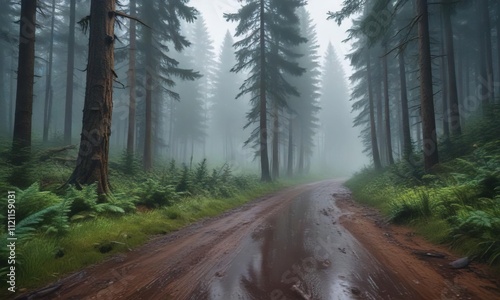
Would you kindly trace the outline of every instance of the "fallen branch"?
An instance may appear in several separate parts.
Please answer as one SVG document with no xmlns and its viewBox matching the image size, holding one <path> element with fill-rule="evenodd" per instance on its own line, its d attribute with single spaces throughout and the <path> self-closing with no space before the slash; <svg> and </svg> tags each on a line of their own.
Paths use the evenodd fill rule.
<svg viewBox="0 0 500 300">
<path fill-rule="evenodd" d="M 76 145 L 68 145 L 63 147 L 57 148 L 48 149 L 40 155 L 39 160 L 41 162 L 45 161 L 49 159 L 54 155 L 63 151 L 76 149 Z"/>
</svg>

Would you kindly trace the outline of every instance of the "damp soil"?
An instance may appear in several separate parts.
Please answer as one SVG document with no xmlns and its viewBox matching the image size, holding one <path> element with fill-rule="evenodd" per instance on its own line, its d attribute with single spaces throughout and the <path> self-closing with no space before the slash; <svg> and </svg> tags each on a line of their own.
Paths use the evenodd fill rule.
<svg viewBox="0 0 500 300">
<path fill-rule="evenodd" d="M 18 298 L 33 299 L 271 299 L 281 300 L 288 299 L 310 300 L 315 299 L 500 299 L 500 284 L 485 266 L 474 262 L 465 269 L 451 269 L 448 263 L 456 259 L 445 247 L 432 245 L 414 234 L 408 229 L 387 224 L 377 211 L 355 203 L 341 181 L 329 180 L 294 187 L 257 199 L 239 208 L 229 211 L 218 217 L 201 221 L 171 234 L 156 237 L 143 246 L 124 254 L 117 255 L 104 262 L 79 271 L 42 289 L 24 294 Z"/>
</svg>

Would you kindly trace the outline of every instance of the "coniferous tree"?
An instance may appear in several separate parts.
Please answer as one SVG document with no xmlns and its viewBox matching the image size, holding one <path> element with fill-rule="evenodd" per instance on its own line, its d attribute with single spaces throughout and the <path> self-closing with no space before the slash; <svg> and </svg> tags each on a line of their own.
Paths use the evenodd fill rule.
<svg viewBox="0 0 500 300">
<path fill-rule="evenodd" d="M 304 173 L 308 167 L 310 158 L 313 153 L 314 139 L 318 125 L 318 120 L 320 88 L 320 65 L 319 61 L 317 36 L 315 26 L 306 8 L 302 7 L 298 9 L 300 35 L 306 38 L 307 42 L 301 44 L 295 47 L 293 51 L 302 55 L 298 59 L 297 57 L 296 62 L 307 71 L 299 77 L 293 76 L 288 76 L 287 80 L 296 88 L 299 95 L 292 95 L 288 97 L 289 114 L 291 119 L 288 138 L 293 140 L 297 146 L 298 154 L 297 161 L 298 173 Z M 289 162 L 287 166 L 293 166 L 294 155 L 293 150 L 293 143 L 288 155 Z M 294 172 L 289 171 L 289 176 Z M 290 135 L 290 129 L 293 131 Z"/>
<path fill-rule="evenodd" d="M 97 183 L 97 194 L 106 194 L 110 192 L 108 173 L 109 138 L 111 131 L 112 100 L 114 69 L 114 30 L 116 14 L 114 0 L 108 0 L 104 1 L 92 0 L 90 15 L 81 21 L 84 31 L 89 27 L 89 48 L 85 100 L 83 113 L 82 130 L 80 145 L 76 167 L 67 183 L 77 185 Z"/>
<path fill-rule="evenodd" d="M 19 47 L 17 77 L 17 89 L 13 139 L 12 152 L 12 160 L 14 164 L 18 165 L 28 160 L 31 149 L 32 123 L 33 94 L 35 56 L 36 11 L 37 7 L 37 0 L 27 0 L 21 2 L 21 15 L 19 25 Z"/>
<path fill-rule="evenodd" d="M 143 28 L 141 44 L 142 54 L 145 67 L 145 76 L 144 80 L 145 98 L 144 141 L 143 160 L 144 169 L 148 170 L 152 169 L 153 159 L 153 103 L 156 107 L 155 112 L 161 112 L 162 101 L 157 97 L 164 94 L 169 99 L 179 100 L 179 94 L 171 90 L 176 84 L 172 77 L 177 77 L 183 80 L 193 80 L 201 76 L 197 73 L 190 69 L 184 69 L 179 66 L 179 62 L 172 58 L 169 53 L 171 49 L 167 43 L 172 43 L 173 49 L 179 52 L 190 46 L 190 42 L 181 33 L 181 20 L 191 23 L 196 19 L 197 10 L 192 7 L 188 6 L 188 1 L 184 0 L 175 0 L 167 2 L 156 0 L 154 1 L 146 1 L 142 3 L 142 17 L 150 22 L 148 25 L 152 28 Z M 159 125 L 159 118 L 162 116 L 157 114 L 156 125 Z M 160 126 L 156 126 L 155 131 L 160 131 Z"/>
<path fill-rule="evenodd" d="M 65 110 L 64 129 L 64 140 L 66 144 L 70 144 L 72 139 L 73 108 L 74 80 L 75 52 L 75 36 L 76 14 L 76 0 L 70 0 L 70 10 L 69 27 L 67 59 L 66 80 Z"/>
<path fill-rule="evenodd" d="M 136 21 L 130 19 L 129 40 L 130 38 L 129 59 L 128 81 L 129 83 L 129 96 L 127 138 L 127 155 L 132 156 L 134 155 L 135 145 L 135 138 L 136 124 L 135 120 L 136 116 L 136 53 L 137 49 L 136 32 Z M 130 0 L 129 7 L 130 5 L 130 15 L 136 15 L 136 0 Z"/>
<path fill-rule="evenodd" d="M 213 141 L 222 147 L 223 159 L 227 162 L 236 160 L 236 149 L 240 136 L 241 128 L 245 125 L 241 120 L 245 117 L 244 109 L 241 99 L 236 100 L 235 98 L 238 93 L 239 77 L 238 75 L 230 72 L 230 69 L 237 63 L 233 49 L 233 40 L 228 30 L 225 36 L 220 52 L 218 69 L 215 76 L 215 80 L 213 100 L 213 106 L 211 107 L 212 115 L 211 121 L 213 134 L 222 138 L 222 140 Z"/>
<path fill-rule="evenodd" d="M 350 116 L 349 97 L 349 92 L 344 72 L 333 45 L 329 43 L 324 56 L 324 60 L 322 70 L 322 85 L 320 101 L 320 122 L 324 136 L 321 164 L 329 169 L 341 166 L 346 159 L 353 156 L 353 145 L 357 136 L 355 131 L 352 127 L 352 120 Z M 333 170 L 336 171 L 344 171 L 342 170 Z"/>
<path fill-rule="evenodd" d="M 238 22 L 236 37 L 243 37 L 235 43 L 237 63 L 231 71 L 238 72 L 249 69 L 250 74 L 241 87 L 237 97 L 247 94 L 251 94 L 252 109 L 248 114 L 248 126 L 258 121 L 259 125 L 252 133 L 248 142 L 258 141 L 258 154 L 260 155 L 261 181 L 271 181 L 271 176 L 269 168 L 268 145 L 268 126 L 267 121 L 269 100 L 278 101 L 281 106 L 286 102 L 286 95 L 298 94 L 294 88 L 283 78 L 283 73 L 288 73 L 294 75 L 300 75 L 305 71 L 296 63 L 291 61 L 291 57 L 296 57 L 296 53 L 289 52 L 289 47 L 305 42 L 304 38 L 300 36 L 295 25 L 299 22 L 295 9 L 304 5 L 302 0 L 246 0 L 244 5 L 235 14 L 225 14 L 226 20 Z M 271 83 L 272 79 L 277 79 Z"/>
<path fill-rule="evenodd" d="M 432 78 L 432 67 L 429 32 L 429 23 L 428 4 L 427 0 L 417 0 L 416 5 L 417 9 L 417 13 L 420 17 L 418 21 L 419 47 L 420 90 L 421 106 L 422 129 L 424 144 L 424 165 L 426 172 L 439 162 L 434 104 L 434 100 Z"/>
</svg>

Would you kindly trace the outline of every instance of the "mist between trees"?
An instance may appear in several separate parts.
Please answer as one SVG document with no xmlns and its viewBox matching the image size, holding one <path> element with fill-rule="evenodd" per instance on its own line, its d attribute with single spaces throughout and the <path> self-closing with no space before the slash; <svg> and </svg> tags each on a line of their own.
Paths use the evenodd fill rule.
<svg viewBox="0 0 500 300">
<path fill-rule="evenodd" d="M 173 159 L 189 166 L 207 157 L 212 164 L 228 163 L 242 170 L 260 171 L 265 182 L 285 175 L 306 174 L 316 167 L 319 171 L 346 176 L 362 163 L 357 138 L 358 132 L 352 129 L 346 79 L 333 45 L 329 45 L 326 53 L 319 53 L 314 21 L 303 1 L 245 1 L 236 12 L 219 16 L 235 22 L 236 30 L 232 35 L 230 22 L 222 45 L 214 45 L 203 15 L 194 7 L 183 1 L 107 1 L 100 3 L 89 1 L 33 1 L 9 4 L 1 13 L 2 25 L 1 71 L 2 113 L 1 131 L 3 136 L 13 136 L 12 163 L 19 165 L 29 160 L 32 141 L 53 147 L 79 143 L 75 171 L 67 183 L 80 185 L 98 182 L 100 193 L 109 191 L 107 172 L 109 162 L 108 153 L 119 155 L 124 152 L 129 156 L 141 159 L 144 170 L 151 170 L 159 162 Z M 20 28 L 13 22 L 20 17 Z"/>
</svg>

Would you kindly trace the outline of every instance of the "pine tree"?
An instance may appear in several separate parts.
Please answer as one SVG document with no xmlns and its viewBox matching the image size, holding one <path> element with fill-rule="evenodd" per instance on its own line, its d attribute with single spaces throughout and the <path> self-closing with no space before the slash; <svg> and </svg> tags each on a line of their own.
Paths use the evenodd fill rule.
<svg viewBox="0 0 500 300">
<path fill-rule="evenodd" d="M 237 63 L 233 49 L 233 40 L 228 30 L 225 36 L 220 52 L 218 69 L 215 76 L 215 80 L 213 100 L 213 105 L 211 108 L 212 116 L 211 120 L 212 130 L 215 136 L 220 136 L 222 140 L 213 141 L 222 148 L 223 159 L 227 162 L 234 161 L 236 157 L 236 144 L 240 137 L 241 129 L 245 124 L 240 120 L 245 117 L 244 108 L 241 99 L 235 100 L 235 98 L 238 93 L 239 75 L 230 72 L 230 69 Z"/>
<path fill-rule="evenodd" d="M 271 100 L 278 101 L 281 106 L 285 104 L 287 95 L 299 94 L 283 77 L 283 73 L 288 73 L 294 75 L 300 75 L 305 71 L 289 59 L 297 55 L 287 49 L 305 42 L 304 38 L 300 36 L 295 25 L 299 20 L 296 14 L 296 9 L 304 5 L 304 1 L 296 0 L 246 0 L 244 5 L 235 14 L 225 14 L 226 20 L 239 22 L 236 31 L 236 37 L 243 37 L 235 43 L 237 60 L 237 64 L 233 67 L 232 72 L 238 72 L 249 69 L 250 74 L 241 87 L 237 97 L 247 94 L 252 94 L 251 101 L 252 109 L 248 114 L 249 126 L 258 120 L 259 125 L 252 133 L 247 143 L 258 141 L 262 181 L 271 181 L 271 176 L 269 168 L 268 145 L 268 132 L 267 117 L 269 112 L 267 107 Z"/>
<path fill-rule="evenodd" d="M 162 103 L 159 98 L 160 95 L 164 95 L 168 98 L 179 100 L 179 94 L 172 90 L 176 83 L 172 77 L 177 77 L 183 80 L 193 80 L 201 76 L 197 73 L 190 69 L 180 68 L 179 62 L 174 59 L 170 56 L 170 42 L 176 51 L 180 52 L 191 45 L 184 35 L 181 34 L 181 20 L 191 23 L 196 19 L 197 10 L 187 5 L 189 1 L 183 0 L 174 0 L 166 2 L 157 0 L 142 2 L 142 18 L 149 21 L 148 25 L 152 28 L 143 28 L 140 42 L 145 69 L 144 88 L 146 90 L 145 100 L 144 140 L 143 165 L 145 170 L 151 170 L 153 162 L 153 105 L 155 105 L 154 112 L 162 112 Z M 157 126 L 154 129 L 159 137 L 160 126 L 159 125 L 161 116 L 157 114 L 155 122 Z"/>
<path fill-rule="evenodd" d="M 89 46 L 87 74 L 85 98 L 80 146 L 76 167 L 67 183 L 79 185 L 97 183 L 97 194 L 106 194 L 110 192 L 108 173 L 109 138 L 111 131 L 112 101 L 114 62 L 114 29 L 116 16 L 115 11 L 115 0 L 102 1 L 92 0 L 90 16 L 80 22 L 85 30 L 89 27 Z"/>
<path fill-rule="evenodd" d="M 315 134 L 318 127 L 318 117 L 319 107 L 318 103 L 320 94 L 320 65 L 319 61 L 317 36 L 315 26 L 309 14 L 305 8 L 301 7 L 298 11 L 300 22 L 300 34 L 306 38 L 307 42 L 300 44 L 292 50 L 303 55 L 296 59 L 297 63 L 307 71 L 299 77 L 289 76 L 287 78 L 291 85 L 296 87 L 299 96 L 293 95 L 289 96 L 288 100 L 290 112 L 293 116 L 292 125 L 292 132 L 295 126 L 295 132 L 291 135 L 289 134 L 288 138 L 292 138 L 298 146 L 298 172 L 302 174 L 305 170 L 313 151 Z M 289 160 L 295 159 L 292 150 L 288 155 Z M 294 165 L 290 160 L 287 166 Z M 289 175 L 293 172 L 289 171 Z"/>
<path fill-rule="evenodd" d="M 324 58 L 322 69 L 320 107 L 321 107 L 320 116 L 321 131 L 324 133 L 324 139 L 321 151 L 322 155 L 321 162 L 323 167 L 330 169 L 333 167 L 339 168 L 346 159 L 353 156 L 353 145 L 357 136 L 356 132 L 352 127 L 352 120 L 350 116 L 349 93 L 345 76 L 343 69 L 333 46 L 329 42 Z M 345 170 L 334 169 L 333 171 L 341 172 Z"/>
<path fill-rule="evenodd" d="M 35 62 L 35 46 L 36 18 L 37 0 L 27 0 L 21 2 L 21 15 L 19 25 L 19 56 L 18 61 L 16 102 L 14 128 L 12 150 L 12 162 L 17 165 L 27 161 L 31 151 L 32 119 L 33 99 L 34 70 Z"/>
</svg>

